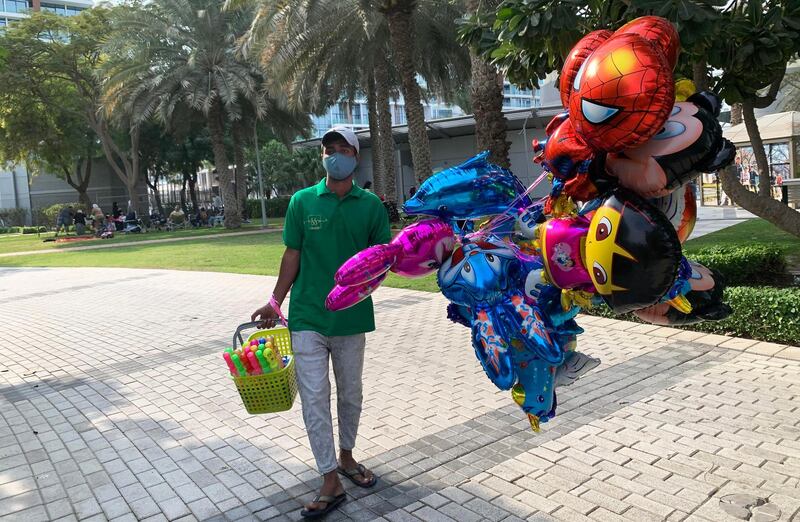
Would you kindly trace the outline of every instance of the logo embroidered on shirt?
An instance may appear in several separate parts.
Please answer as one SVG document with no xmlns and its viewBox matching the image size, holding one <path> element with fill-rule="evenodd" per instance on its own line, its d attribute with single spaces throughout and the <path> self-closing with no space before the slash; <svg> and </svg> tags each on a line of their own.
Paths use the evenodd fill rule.
<svg viewBox="0 0 800 522">
<path fill-rule="evenodd" d="M 323 226 L 328 220 L 326 217 L 317 215 L 308 215 L 305 220 L 305 225 L 308 230 L 321 230 Z"/>
</svg>

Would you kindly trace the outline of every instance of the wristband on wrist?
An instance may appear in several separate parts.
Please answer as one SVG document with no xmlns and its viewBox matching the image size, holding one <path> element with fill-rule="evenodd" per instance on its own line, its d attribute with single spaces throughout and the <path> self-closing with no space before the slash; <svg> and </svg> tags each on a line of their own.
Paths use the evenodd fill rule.
<svg viewBox="0 0 800 522">
<path fill-rule="evenodd" d="M 276 313 L 282 322 L 284 326 L 288 325 L 287 319 L 284 315 L 281 310 L 280 305 L 274 295 L 270 296 L 269 304 Z"/>
</svg>

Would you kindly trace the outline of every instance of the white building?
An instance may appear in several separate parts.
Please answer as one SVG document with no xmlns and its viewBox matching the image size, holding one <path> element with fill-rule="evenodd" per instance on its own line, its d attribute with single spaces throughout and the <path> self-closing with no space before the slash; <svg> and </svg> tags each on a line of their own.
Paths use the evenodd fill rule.
<svg viewBox="0 0 800 522">
<path fill-rule="evenodd" d="M 507 138 L 511 143 L 509 153 L 512 172 L 527 186 L 539 177 L 542 171 L 540 166 L 532 162 L 533 153 L 531 143 L 533 139 L 545 140 L 544 128 L 553 116 L 563 111 L 558 92 L 551 83 L 544 84 L 541 89 L 534 91 L 519 89 L 507 83 L 504 87 L 504 112 L 508 121 Z M 457 113 L 440 118 L 430 105 L 425 105 L 426 121 L 431 147 L 431 157 L 432 167 L 435 172 L 457 165 L 479 152 L 475 150 L 474 117 L 454 107 Z M 415 179 L 408 140 L 408 129 L 401 101 L 393 103 L 393 131 L 396 147 L 396 195 L 399 203 L 407 199 L 410 187 L 419 187 L 419 180 Z M 363 124 L 355 124 L 342 119 L 319 120 L 315 138 L 296 142 L 297 146 L 319 146 L 321 136 L 327 129 L 336 125 L 346 126 L 355 130 L 361 145 L 361 159 L 356 174 L 356 181 L 361 185 L 373 179 L 371 141 L 365 112 Z M 533 193 L 534 196 L 543 196 L 549 192 L 551 184 L 544 178 Z M 334 110 L 328 113 L 337 114 Z"/>
</svg>

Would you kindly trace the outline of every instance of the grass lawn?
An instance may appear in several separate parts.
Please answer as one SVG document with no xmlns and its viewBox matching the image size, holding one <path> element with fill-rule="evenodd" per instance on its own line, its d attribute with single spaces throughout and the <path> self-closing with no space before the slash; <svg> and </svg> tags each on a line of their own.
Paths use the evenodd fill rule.
<svg viewBox="0 0 800 522">
<path fill-rule="evenodd" d="M 783 250 L 786 256 L 790 267 L 800 267 L 800 239 L 782 231 L 773 225 L 762 219 L 752 219 L 738 224 L 686 242 L 683 249 L 687 254 L 706 248 L 718 246 L 728 247 L 754 245 L 775 246 Z"/>
<path fill-rule="evenodd" d="M 170 269 L 227 272 L 262 275 L 277 275 L 284 248 L 280 233 L 270 233 L 262 235 L 236 236 L 209 241 L 201 239 L 170 243 L 146 245 L 134 245 L 109 249 L 41 255 L 30 255 L 0 258 L 0 266 L 51 267 L 114 267 Z M 384 284 L 395 287 L 428 291 L 438 291 L 435 275 L 413 280 L 391 275 Z"/>
<path fill-rule="evenodd" d="M 149 240 L 183 237 L 198 237 L 250 230 L 255 230 L 259 228 L 261 222 L 260 218 L 247 225 L 243 225 L 242 229 L 230 230 L 221 227 L 178 230 L 170 232 L 166 231 L 131 234 L 116 233 L 114 238 L 102 240 L 96 239 L 63 243 L 46 242 L 42 240 L 54 237 L 54 233 L 50 232 L 39 234 L 0 234 L 0 253 L 22 252 L 42 250 L 63 249 L 67 250 L 74 247 L 102 245 L 116 243 L 125 243 Z M 283 224 L 283 218 L 268 218 L 268 228 L 281 228 Z"/>
<path fill-rule="evenodd" d="M 0 266 L 81 267 L 124 267 L 211 271 L 266 275 L 277 275 L 281 256 L 284 250 L 280 233 L 220 238 L 211 241 L 200 239 L 171 243 L 144 245 L 133 245 L 109 249 L 78 252 L 65 252 L 54 255 L 30 255 L 0 258 Z M 760 244 L 777 245 L 784 249 L 795 265 L 800 263 L 800 240 L 781 231 L 763 220 L 754 219 L 687 242 L 685 248 L 687 252 L 718 245 L 727 246 L 746 244 Z M 435 275 L 417 279 L 409 279 L 390 274 L 385 284 L 392 287 L 438 292 Z M 197 234 L 224 233 L 223 229 L 190 230 L 170 233 L 153 233 L 119 238 L 130 241 Z"/>
</svg>

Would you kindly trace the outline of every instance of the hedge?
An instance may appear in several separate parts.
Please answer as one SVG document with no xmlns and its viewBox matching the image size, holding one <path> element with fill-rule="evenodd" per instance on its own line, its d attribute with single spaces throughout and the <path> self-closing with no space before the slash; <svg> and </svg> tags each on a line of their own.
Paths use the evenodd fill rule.
<svg viewBox="0 0 800 522">
<path fill-rule="evenodd" d="M 0 218 L 7 226 L 14 227 L 24 226 L 25 220 L 27 216 L 28 210 L 24 208 L 5 208 L 0 210 Z"/>
<path fill-rule="evenodd" d="M 30 227 L 21 227 L 21 230 L 22 234 L 29 234 L 42 233 L 47 232 L 47 228 L 43 226 L 37 226 L 39 227 L 32 226 Z"/>
<path fill-rule="evenodd" d="M 687 255 L 688 258 L 694 260 L 707 267 L 719 271 L 724 277 L 727 285 L 732 286 L 777 285 L 782 286 L 790 280 L 784 253 L 780 248 L 763 245 L 755 245 L 751 246 L 731 247 L 717 247 L 702 249 Z"/>
<path fill-rule="evenodd" d="M 47 232 L 47 228 L 43 226 L 36 227 L 34 226 L 29 227 L 27 226 L 25 227 L 0 227 L 0 234 L 31 234 L 38 233 Z"/>
<path fill-rule="evenodd" d="M 56 225 L 58 215 L 62 208 L 72 206 L 74 210 L 81 209 L 88 215 L 88 209 L 83 205 L 79 203 L 59 203 L 47 207 L 43 207 L 35 210 L 34 214 L 35 222 L 50 229 L 54 229 Z"/>
<path fill-rule="evenodd" d="M 285 217 L 291 196 L 276 196 L 265 200 L 267 217 L 276 218 L 281 217 Z M 249 199 L 247 202 L 247 207 L 248 213 L 251 218 L 257 218 L 261 216 L 261 199 Z"/>
<path fill-rule="evenodd" d="M 680 327 L 684 329 L 741 337 L 785 344 L 800 345 L 800 288 L 775 288 L 765 287 L 736 286 L 726 288 L 723 300 L 732 307 L 733 313 L 723 321 L 708 321 Z M 583 312 L 587 314 L 637 322 L 643 322 L 631 314 L 615 315 L 605 304 Z"/>
</svg>

